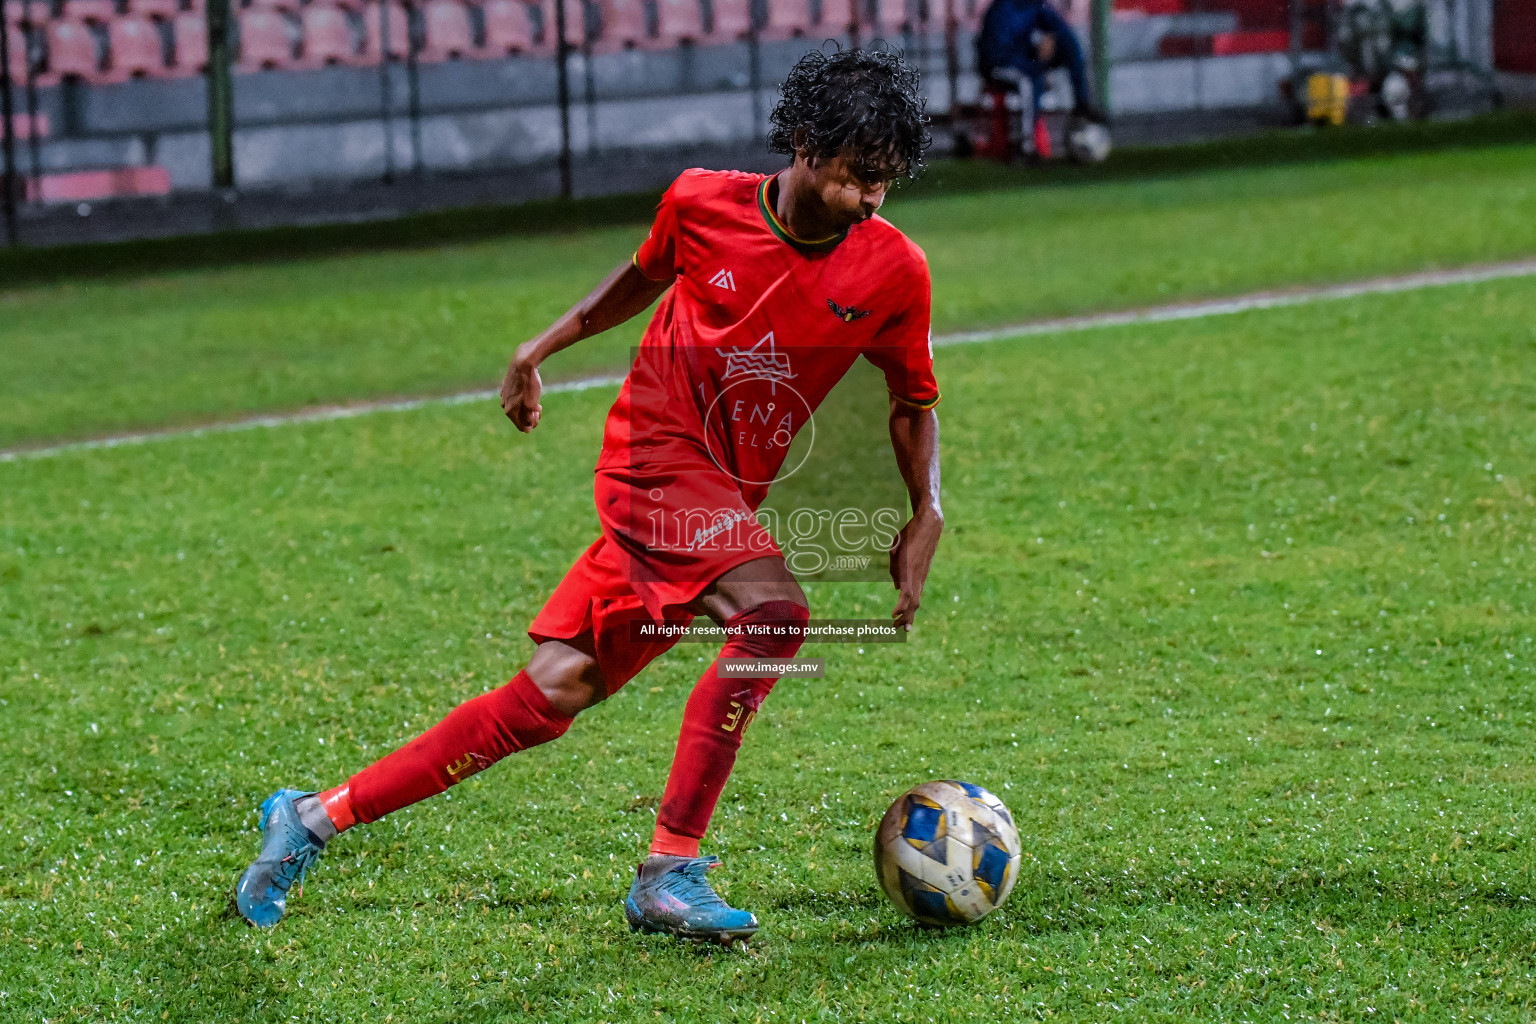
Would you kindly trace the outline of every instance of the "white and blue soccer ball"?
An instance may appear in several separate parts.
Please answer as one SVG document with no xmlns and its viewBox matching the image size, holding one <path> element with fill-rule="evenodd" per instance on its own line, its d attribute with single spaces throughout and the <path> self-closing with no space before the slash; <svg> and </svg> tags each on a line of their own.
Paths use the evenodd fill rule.
<svg viewBox="0 0 1536 1024">
<path fill-rule="evenodd" d="M 899 910 L 922 923 L 937 926 L 971 925 L 1004 904 L 1018 877 L 1022 848 L 1013 818 L 1003 802 L 981 786 L 959 781 L 934 781 L 921 784 L 898 798 L 884 815 L 876 833 L 874 853 L 876 872 L 883 890 Z"/>
</svg>

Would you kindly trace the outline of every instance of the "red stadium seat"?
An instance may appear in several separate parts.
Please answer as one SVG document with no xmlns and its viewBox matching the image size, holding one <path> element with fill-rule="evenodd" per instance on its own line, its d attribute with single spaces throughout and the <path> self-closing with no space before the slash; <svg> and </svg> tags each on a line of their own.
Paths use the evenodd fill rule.
<svg viewBox="0 0 1536 1024">
<path fill-rule="evenodd" d="M 473 32 L 468 9 L 458 0 L 429 0 L 423 9 L 424 41 L 419 59 L 430 62 L 440 62 L 452 59 L 477 56 L 478 52 L 474 43 Z"/>
<path fill-rule="evenodd" d="M 983 17 L 988 4 L 985 0 L 955 0 L 955 13 L 960 26 L 972 29 L 979 29 Z M 1185 0 L 1178 0 L 1181 4 Z"/>
<path fill-rule="evenodd" d="M 346 65 L 358 62 L 358 43 L 346 12 L 341 7 L 314 0 L 302 9 L 301 18 L 302 40 L 302 66 L 312 68 L 333 65 Z"/>
<path fill-rule="evenodd" d="M 1167 59 L 1192 58 L 1210 56 L 1212 52 L 1212 37 L 1208 35 L 1184 35 L 1165 35 L 1158 40 L 1158 56 Z"/>
<path fill-rule="evenodd" d="M 1114 7 L 1116 11 L 1134 12 L 1146 15 L 1167 15 L 1182 14 L 1188 12 L 1188 0 L 1115 0 Z"/>
<path fill-rule="evenodd" d="M 76 21 L 92 21 L 106 23 L 116 15 L 116 7 L 113 0 L 65 0 L 62 12 L 62 19 Z M 34 11 L 40 6 L 47 8 L 48 4 L 34 5 Z"/>
<path fill-rule="evenodd" d="M 291 68 L 296 64 L 293 53 L 294 35 L 284 14 L 272 9 L 248 8 L 239 14 L 238 22 L 239 36 L 239 50 L 238 69 L 244 71 Z"/>
<path fill-rule="evenodd" d="M 713 21 L 710 37 L 711 42 L 726 43 L 746 38 L 751 34 L 753 27 L 751 9 L 751 0 L 712 0 Z"/>
<path fill-rule="evenodd" d="M 484 50 L 487 55 L 501 56 L 526 52 L 534 48 L 533 29 L 527 5 L 520 0 L 486 0 L 482 7 L 485 34 L 484 39 Z"/>
<path fill-rule="evenodd" d="M 622 49 L 630 49 L 652 43 L 648 30 L 645 8 L 643 0 L 600 0 L 598 7 L 601 25 L 598 36 L 594 40 L 594 49 L 610 52 Z M 568 3 L 568 18 L 573 8 L 579 10 L 581 5 Z"/>
<path fill-rule="evenodd" d="M 179 14 L 173 21 L 173 42 L 172 67 L 175 74 L 180 75 L 198 74 L 206 69 L 208 58 L 208 44 L 206 18 L 204 13 L 188 13 Z"/>
<path fill-rule="evenodd" d="M 18 112 L 13 115 L 12 123 L 13 137 L 19 141 L 24 141 L 33 137 L 33 118 L 27 114 Z M 36 117 L 36 138 L 45 139 L 51 135 L 51 123 L 47 115 L 39 113 Z"/>
<path fill-rule="evenodd" d="M 809 0 L 774 0 L 767 5 L 767 21 L 762 33 L 765 38 L 774 39 L 783 39 L 811 35 L 816 31 L 813 19 Z"/>
<path fill-rule="evenodd" d="M 168 72 L 161 35 L 153 22 L 146 17 L 130 16 L 114 19 L 108 26 L 108 80 L 119 82 L 135 77 L 161 78 L 167 76 Z"/>
<path fill-rule="evenodd" d="M 585 4 L 580 0 L 566 0 L 565 6 L 566 14 L 565 36 L 567 45 L 573 47 L 580 47 L 584 44 L 585 30 Z M 555 5 L 555 0 L 542 0 L 539 4 L 542 20 L 542 32 L 539 42 L 540 48 L 551 52 L 556 48 L 555 29 L 557 23 Z"/>
<path fill-rule="evenodd" d="M 175 18 L 181 11 L 179 0 L 128 0 L 127 9 L 129 14 L 145 17 L 156 17 L 169 21 Z"/>
<path fill-rule="evenodd" d="M 1220 33 L 1211 36 L 1211 53 L 1217 56 L 1259 53 L 1284 52 L 1288 50 L 1290 45 L 1290 32 L 1286 30 L 1260 30 Z"/>
<path fill-rule="evenodd" d="M 165 195 L 170 192 L 171 182 L 167 169 L 158 165 L 130 167 L 45 174 L 40 178 L 27 182 L 26 197 L 29 201 L 66 202 L 128 196 Z"/>
<path fill-rule="evenodd" d="M 700 0 L 657 0 L 658 26 L 658 36 L 663 45 L 672 45 L 681 42 L 698 42 L 704 35 Z"/>
<path fill-rule="evenodd" d="M 823 0 L 820 17 L 817 27 L 819 33 L 830 36 L 836 36 L 848 33 L 855 20 L 855 12 L 852 0 Z"/>
<path fill-rule="evenodd" d="M 245 10 L 253 10 L 282 11 L 297 14 L 300 8 L 300 0 L 251 0 Z M 238 7 L 238 3 L 232 0 L 232 7 Z"/>
<path fill-rule="evenodd" d="M 49 21 L 46 28 L 47 50 L 47 71 L 37 79 L 45 84 L 54 84 L 66 78 L 74 77 L 96 82 L 100 73 L 101 55 L 95 35 L 84 23 L 66 20 Z"/>
<path fill-rule="evenodd" d="M 403 5 L 392 1 L 388 6 L 389 57 L 402 59 L 407 58 L 410 44 L 408 19 Z M 383 4 L 371 3 L 364 12 L 365 37 L 364 54 L 369 63 L 376 63 L 382 59 L 383 53 L 380 11 Z"/>
<path fill-rule="evenodd" d="M 26 70 L 27 53 L 26 48 L 26 42 L 19 25 L 12 23 L 8 28 L 8 35 L 9 65 L 12 81 L 19 84 L 25 83 L 27 77 Z"/>
<path fill-rule="evenodd" d="M 888 37 L 900 34 L 908 24 L 905 0 L 871 0 L 865 16 L 867 21 L 872 14 L 872 22 L 867 25 L 867 29 L 872 35 Z"/>
</svg>

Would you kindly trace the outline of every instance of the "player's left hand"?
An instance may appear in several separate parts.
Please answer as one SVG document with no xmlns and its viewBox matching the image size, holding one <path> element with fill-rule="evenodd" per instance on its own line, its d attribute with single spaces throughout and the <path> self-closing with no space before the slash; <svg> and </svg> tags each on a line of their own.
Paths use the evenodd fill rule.
<svg viewBox="0 0 1536 1024">
<path fill-rule="evenodd" d="M 905 630 L 910 630 L 918 609 L 943 525 L 943 519 L 930 508 L 922 508 L 900 531 L 890 553 L 890 570 L 893 582 L 899 593 L 898 602 L 892 613 L 893 623 Z"/>
<path fill-rule="evenodd" d="M 500 400 L 503 411 L 520 431 L 527 433 L 536 428 L 542 413 L 540 401 L 542 385 L 537 365 L 520 354 L 510 364 L 500 390 Z"/>
</svg>

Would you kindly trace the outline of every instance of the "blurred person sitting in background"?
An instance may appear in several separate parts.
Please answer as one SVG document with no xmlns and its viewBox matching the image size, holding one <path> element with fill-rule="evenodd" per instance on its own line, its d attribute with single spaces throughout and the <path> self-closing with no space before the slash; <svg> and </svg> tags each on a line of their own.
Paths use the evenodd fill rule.
<svg viewBox="0 0 1536 1024">
<path fill-rule="evenodd" d="M 1093 103 L 1082 45 L 1074 29 L 1047 0 L 995 0 L 985 12 L 977 41 L 979 71 L 990 87 L 999 91 L 1019 89 L 1026 80 L 1030 83 L 1031 98 L 1027 111 L 1035 138 L 1036 152 L 1048 156 L 1048 142 L 1042 146 L 1044 127 L 1039 111 L 1047 74 L 1058 67 L 1067 70 L 1073 93 L 1073 115 L 1081 120 L 1103 125 L 1107 120 L 1102 111 Z"/>
</svg>

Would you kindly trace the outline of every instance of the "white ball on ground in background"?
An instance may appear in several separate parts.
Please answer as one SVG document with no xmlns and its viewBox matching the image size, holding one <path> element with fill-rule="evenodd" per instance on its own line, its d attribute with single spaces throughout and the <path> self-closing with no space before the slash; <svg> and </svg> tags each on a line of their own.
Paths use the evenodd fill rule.
<svg viewBox="0 0 1536 1024">
<path fill-rule="evenodd" d="M 1070 156 L 1075 162 L 1095 164 L 1103 162 L 1110 154 L 1112 142 L 1110 132 L 1105 125 L 1093 121 L 1083 120 L 1076 120 L 1069 129 L 1067 142 Z"/>
</svg>

